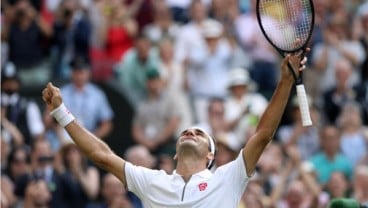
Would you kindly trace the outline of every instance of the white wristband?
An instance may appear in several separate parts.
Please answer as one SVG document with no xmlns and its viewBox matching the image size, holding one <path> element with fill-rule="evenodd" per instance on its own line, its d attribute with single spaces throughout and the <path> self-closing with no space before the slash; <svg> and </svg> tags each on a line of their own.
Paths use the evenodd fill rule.
<svg viewBox="0 0 368 208">
<path fill-rule="evenodd" d="M 74 120 L 75 120 L 75 118 L 72 114 L 66 107 L 63 102 L 60 106 L 55 109 L 50 113 L 62 127 L 64 127 Z"/>
</svg>

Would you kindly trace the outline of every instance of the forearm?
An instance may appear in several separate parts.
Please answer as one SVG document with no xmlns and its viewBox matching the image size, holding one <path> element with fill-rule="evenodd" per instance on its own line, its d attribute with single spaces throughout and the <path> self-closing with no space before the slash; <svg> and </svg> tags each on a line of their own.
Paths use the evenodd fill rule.
<svg viewBox="0 0 368 208">
<path fill-rule="evenodd" d="M 271 140 L 275 132 L 275 131 L 279 124 L 285 109 L 287 103 L 289 98 L 290 92 L 292 88 L 294 81 L 295 80 L 289 79 L 284 79 L 279 82 L 277 86 L 276 90 L 268 106 L 260 119 L 259 124 L 256 130 L 257 134 L 261 134 L 262 135 L 268 139 Z"/>
<path fill-rule="evenodd" d="M 281 199 L 287 183 L 288 178 L 293 169 L 293 167 L 289 162 L 284 169 L 284 171 L 283 171 L 280 179 L 278 184 L 274 187 L 271 193 L 269 200 L 269 205 L 271 205 L 275 204 Z"/>
<path fill-rule="evenodd" d="M 105 168 L 106 160 L 105 162 L 106 157 L 105 156 L 112 153 L 112 151 L 108 146 L 108 145 L 91 133 L 89 132 L 84 128 L 79 125 L 76 121 L 72 121 L 72 122 L 68 124 L 65 128 L 68 133 L 78 147 L 83 153 L 84 154 L 96 164 L 102 168 Z"/>
<path fill-rule="evenodd" d="M 272 139 L 278 125 L 280 121 L 289 97 L 290 91 L 293 85 L 293 78 L 289 79 L 290 80 L 285 79 L 280 81 L 272 98 L 269 104 L 261 118 L 255 133 L 249 140 L 245 145 L 243 153 L 246 169 L 248 176 L 251 176 L 262 153 L 267 145 Z"/>
<path fill-rule="evenodd" d="M 132 2 L 131 5 L 128 6 L 128 15 L 131 17 L 135 17 L 141 6 L 143 2 L 143 0 L 136 0 Z"/>
<path fill-rule="evenodd" d="M 40 29 L 45 36 L 49 38 L 53 35 L 53 31 L 51 27 L 45 22 L 45 19 L 44 21 L 40 15 L 38 18 L 37 16 L 37 22 Z"/>
<path fill-rule="evenodd" d="M 89 169 L 88 168 L 87 173 L 80 172 L 78 175 L 78 178 L 80 183 L 86 194 L 89 198 L 93 200 L 94 199 L 97 197 L 99 189 L 99 182 L 97 169 L 93 168 L 94 169 Z"/>
</svg>

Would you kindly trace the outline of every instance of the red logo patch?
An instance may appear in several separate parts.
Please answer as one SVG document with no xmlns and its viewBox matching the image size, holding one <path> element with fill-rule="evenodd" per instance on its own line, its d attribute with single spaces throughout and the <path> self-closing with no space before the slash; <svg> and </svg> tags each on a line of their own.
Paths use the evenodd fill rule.
<svg viewBox="0 0 368 208">
<path fill-rule="evenodd" d="M 205 181 L 204 183 L 200 183 L 198 186 L 200 191 L 204 191 L 206 189 L 207 185 L 207 184 Z"/>
</svg>

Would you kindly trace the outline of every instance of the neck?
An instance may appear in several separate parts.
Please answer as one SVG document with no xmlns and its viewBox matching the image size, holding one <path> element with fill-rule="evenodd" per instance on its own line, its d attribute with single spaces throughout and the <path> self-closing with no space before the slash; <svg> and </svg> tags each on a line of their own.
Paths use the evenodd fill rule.
<svg viewBox="0 0 368 208">
<path fill-rule="evenodd" d="M 76 84 L 74 85 L 78 92 L 79 91 L 83 91 L 85 87 L 85 84 Z"/>
<path fill-rule="evenodd" d="M 333 160 L 334 160 L 336 155 L 338 155 L 334 152 L 325 152 L 327 158 L 332 161 Z"/>
<path fill-rule="evenodd" d="M 191 151 L 184 151 L 178 154 L 178 162 L 176 170 L 177 173 L 182 176 L 185 182 L 187 182 L 193 174 L 200 172 L 206 169 L 206 163 L 199 158 L 197 154 Z"/>
<path fill-rule="evenodd" d="M 344 93 L 345 92 L 347 87 L 346 88 L 346 84 L 341 84 L 337 86 L 337 92 L 340 93 Z"/>
<path fill-rule="evenodd" d="M 24 205 L 23 207 L 30 208 L 34 208 L 41 207 L 35 203 L 32 199 L 26 198 L 24 201 Z M 43 205 L 45 206 L 41 206 L 44 207 L 48 207 L 47 205 Z"/>
<path fill-rule="evenodd" d="M 171 65 L 172 61 L 172 59 L 168 58 L 163 58 L 162 61 L 164 64 L 168 66 L 169 65 Z"/>
<path fill-rule="evenodd" d="M 359 126 L 358 125 L 350 124 L 351 125 L 347 125 L 344 130 L 345 133 L 350 134 L 356 133 L 359 129 Z"/>
</svg>

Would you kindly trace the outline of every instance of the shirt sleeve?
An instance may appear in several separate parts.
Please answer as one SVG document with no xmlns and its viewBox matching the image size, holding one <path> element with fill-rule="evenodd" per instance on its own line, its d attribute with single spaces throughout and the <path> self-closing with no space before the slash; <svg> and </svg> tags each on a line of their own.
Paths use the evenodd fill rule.
<svg viewBox="0 0 368 208">
<path fill-rule="evenodd" d="M 222 183 L 230 189 L 228 190 L 233 190 L 237 192 L 238 193 L 243 193 L 244 191 L 249 178 L 247 175 L 245 163 L 243 156 L 243 150 L 241 150 L 238 156 L 235 160 L 220 167 L 215 171 L 215 175 L 216 175 L 226 181 L 226 183 Z"/>
<path fill-rule="evenodd" d="M 125 174 L 127 186 L 127 189 L 135 194 L 140 198 L 143 199 L 145 196 L 148 184 L 151 179 L 154 180 L 155 176 L 161 172 L 157 170 L 154 170 L 143 167 L 134 165 L 129 162 L 125 162 Z"/>
</svg>

